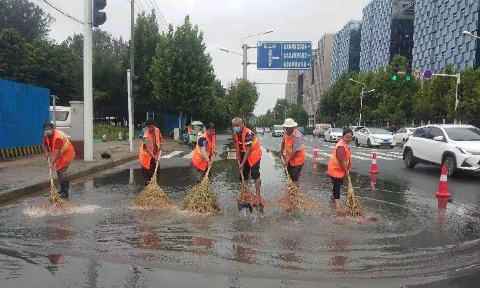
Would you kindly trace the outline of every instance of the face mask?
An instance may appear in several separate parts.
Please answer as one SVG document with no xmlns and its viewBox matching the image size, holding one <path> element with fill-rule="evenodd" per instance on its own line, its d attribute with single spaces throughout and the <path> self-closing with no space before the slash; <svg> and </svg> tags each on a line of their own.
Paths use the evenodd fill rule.
<svg viewBox="0 0 480 288">
<path fill-rule="evenodd" d="M 234 132 L 236 133 L 240 133 L 241 131 L 241 127 L 233 127 Z"/>
<path fill-rule="evenodd" d="M 53 134 L 53 130 L 44 130 L 44 134 L 48 136 L 52 136 Z"/>
</svg>

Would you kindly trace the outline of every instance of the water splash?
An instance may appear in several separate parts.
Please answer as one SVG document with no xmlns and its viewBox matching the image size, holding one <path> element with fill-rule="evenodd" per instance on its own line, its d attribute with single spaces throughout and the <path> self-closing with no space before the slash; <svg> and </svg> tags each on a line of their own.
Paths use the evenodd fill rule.
<svg viewBox="0 0 480 288">
<path fill-rule="evenodd" d="M 84 206 L 73 207 L 67 211 L 63 210 L 51 209 L 44 207 L 29 207 L 23 210 L 23 213 L 30 217 L 35 217 L 54 216 L 72 214 L 78 213 L 79 214 L 93 213 L 94 212 L 101 209 L 103 207 L 96 205 L 82 205 Z"/>
</svg>

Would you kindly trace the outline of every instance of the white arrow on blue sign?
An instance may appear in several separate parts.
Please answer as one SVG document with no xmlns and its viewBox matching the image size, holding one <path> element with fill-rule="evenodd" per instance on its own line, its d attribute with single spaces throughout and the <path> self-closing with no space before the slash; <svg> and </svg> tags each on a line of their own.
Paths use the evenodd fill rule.
<svg viewBox="0 0 480 288">
<path fill-rule="evenodd" d="M 308 70 L 311 68 L 312 44 L 310 41 L 301 41 L 297 42 L 289 41 L 281 42 L 263 41 L 257 43 L 257 69 L 262 70 Z"/>
</svg>

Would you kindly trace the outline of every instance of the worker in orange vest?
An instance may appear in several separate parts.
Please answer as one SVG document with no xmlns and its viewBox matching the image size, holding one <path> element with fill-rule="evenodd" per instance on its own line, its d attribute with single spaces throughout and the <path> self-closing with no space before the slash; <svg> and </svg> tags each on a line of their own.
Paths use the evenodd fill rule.
<svg viewBox="0 0 480 288">
<path fill-rule="evenodd" d="M 54 164 L 56 166 L 56 170 L 60 185 L 59 197 L 66 198 L 70 195 L 69 194 L 68 166 L 75 157 L 75 151 L 66 134 L 61 131 L 54 129 L 53 123 L 47 122 L 43 124 L 44 135 L 43 142 L 43 149 L 49 162 L 49 168 L 52 169 Z"/>
<path fill-rule="evenodd" d="M 215 148 L 216 144 L 216 132 L 215 127 L 213 123 L 209 123 L 206 127 L 206 131 L 198 138 L 194 152 L 192 158 L 191 166 L 198 171 L 198 182 L 200 182 L 206 174 L 208 166 L 210 165 L 217 153 Z"/>
<path fill-rule="evenodd" d="M 148 119 L 146 122 L 146 128 L 145 132 L 143 136 L 143 142 L 140 148 L 139 157 L 142 168 L 143 173 L 143 177 L 147 186 L 149 182 L 150 182 L 155 170 L 156 166 L 156 162 L 160 161 L 158 160 L 160 150 L 163 150 L 163 139 L 159 129 L 155 125 L 154 119 Z"/>
<path fill-rule="evenodd" d="M 343 136 L 337 144 L 334 149 L 330 158 L 327 172 L 331 177 L 333 184 L 333 192 L 330 198 L 334 201 L 336 210 L 340 208 L 339 198 L 340 200 L 340 188 L 343 183 L 343 179 L 345 176 L 349 176 L 349 172 L 351 165 L 351 158 L 352 152 L 348 145 L 353 139 L 353 133 L 352 129 L 348 128 L 343 130 Z"/>
<path fill-rule="evenodd" d="M 284 137 L 281 146 L 280 153 L 280 157 L 284 157 L 283 156 L 284 149 L 287 152 L 284 159 L 285 165 L 290 176 L 294 184 L 299 188 L 299 179 L 302 168 L 305 161 L 305 151 L 304 136 L 295 128 L 299 125 L 291 118 L 287 118 L 284 123 L 283 126 L 285 129 Z"/>
<path fill-rule="evenodd" d="M 259 142 L 255 134 L 248 128 L 243 125 L 243 120 L 237 117 L 232 120 L 233 131 L 236 143 L 236 153 L 240 171 L 242 170 L 245 181 L 244 185 L 247 185 L 247 181 L 250 175 L 254 180 L 257 196 L 260 198 L 261 181 L 260 176 L 260 164 L 262 153 Z"/>
</svg>

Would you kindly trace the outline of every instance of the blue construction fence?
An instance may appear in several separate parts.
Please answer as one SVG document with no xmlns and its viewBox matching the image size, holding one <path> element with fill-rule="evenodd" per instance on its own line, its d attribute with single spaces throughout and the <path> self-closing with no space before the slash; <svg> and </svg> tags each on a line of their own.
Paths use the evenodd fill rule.
<svg viewBox="0 0 480 288">
<path fill-rule="evenodd" d="M 50 90 L 20 83 L 0 79 L 0 149 L 9 148 L 28 147 L 42 144 L 43 136 L 43 123 L 49 120 Z M 6 158 L 1 156 L 0 158 Z"/>
<path fill-rule="evenodd" d="M 179 121 L 179 117 L 169 114 L 161 112 L 157 113 L 159 112 L 155 113 L 155 121 L 160 130 L 163 135 L 168 135 L 170 131 L 174 130 L 174 128 L 178 128 Z M 181 127 L 185 127 L 185 118 L 181 117 Z"/>
</svg>

